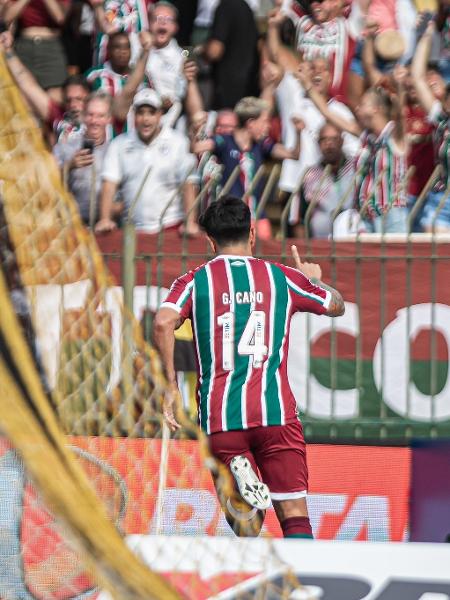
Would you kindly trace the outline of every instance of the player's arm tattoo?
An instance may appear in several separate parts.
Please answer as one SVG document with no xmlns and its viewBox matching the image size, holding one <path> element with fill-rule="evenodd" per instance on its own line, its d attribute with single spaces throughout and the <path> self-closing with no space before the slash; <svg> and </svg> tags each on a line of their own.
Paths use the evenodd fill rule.
<svg viewBox="0 0 450 600">
<path fill-rule="evenodd" d="M 338 291 L 324 283 L 320 280 L 316 278 L 310 278 L 311 282 L 330 292 L 331 294 L 331 300 L 327 311 L 327 315 L 333 317 L 342 316 L 345 312 L 345 306 L 344 301 L 341 295 Z"/>
</svg>

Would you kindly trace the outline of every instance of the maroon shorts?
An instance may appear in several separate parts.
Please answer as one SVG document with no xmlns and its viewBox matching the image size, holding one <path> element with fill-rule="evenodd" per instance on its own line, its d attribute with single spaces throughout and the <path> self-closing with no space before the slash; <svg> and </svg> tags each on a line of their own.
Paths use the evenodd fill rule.
<svg viewBox="0 0 450 600">
<path fill-rule="evenodd" d="M 262 481 L 268 485 L 271 493 L 272 500 L 285 500 L 305 497 L 308 486 L 308 473 L 306 459 L 306 450 L 302 425 L 297 421 L 286 425 L 257 427 L 246 430 L 240 430 L 214 433 L 209 435 L 209 443 L 212 454 L 228 466 L 235 455 L 244 455 L 249 459 L 255 471 L 258 470 Z"/>
</svg>

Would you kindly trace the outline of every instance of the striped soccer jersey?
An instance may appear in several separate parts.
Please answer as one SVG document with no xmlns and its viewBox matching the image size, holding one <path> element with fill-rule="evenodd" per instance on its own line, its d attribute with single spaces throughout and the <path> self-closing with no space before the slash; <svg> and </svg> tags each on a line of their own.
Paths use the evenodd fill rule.
<svg viewBox="0 0 450 600">
<path fill-rule="evenodd" d="M 122 31 L 128 33 L 131 37 L 141 31 L 149 31 L 148 13 L 148 9 L 151 2 L 146 0 L 105 0 L 103 7 L 105 13 L 105 17 L 108 23 L 116 26 L 118 31 Z M 97 33 L 96 52 L 97 56 L 95 57 L 94 64 L 103 64 L 107 58 L 107 48 L 108 36 L 103 33 Z"/>
<path fill-rule="evenodd" d="M 197 398 L 201 428 L 209 434 L 222 431 L 246 429 L 259 426 L 281 425 L 293 422 L 297 419 L 296 403 L 287 379 L 287 360 L 291 317 L 297 310 L 321 314 L 326 313 L 331 297 L 330 292 L 314 284 L 300 272 L 292 268 L 247 256 L 222 255 L 175 280 L 162 306 L 174 309 L 184 318 L 192 319 L 198 366 Z"/>
</svg>

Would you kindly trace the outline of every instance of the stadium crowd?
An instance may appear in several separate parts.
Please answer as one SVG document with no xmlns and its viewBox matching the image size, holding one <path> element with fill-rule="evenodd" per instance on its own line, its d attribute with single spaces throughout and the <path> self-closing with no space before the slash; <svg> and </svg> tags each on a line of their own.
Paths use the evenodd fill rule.
<svg viewBox="0 0 450 600">
<path fill-rule="evenodd" d="M 0 0 L 1 49 L 11 73 L 43 129 L 62 174 L 78 204 L 82 220 L 98 232 L 110 232 L 130 217 L 139 229 L 153 234 L 164 228 L 176 228 L 190 236 L 198 233 L 196 198 L 200 192 L 202 208 L 222 191 L 247 199 L 261 239 L 269 239 L 276 233 L 265 204 L 289 208 L 289 235 L 323 238 L 353 231 L 396 233 L 450 231 L 449 165 L 450 57 L 450 0 L 181 0 L 153 2 L 149 0 Z M 278 162 L 282 171 L 272 189 L 268 172 Z"/>
</svg>

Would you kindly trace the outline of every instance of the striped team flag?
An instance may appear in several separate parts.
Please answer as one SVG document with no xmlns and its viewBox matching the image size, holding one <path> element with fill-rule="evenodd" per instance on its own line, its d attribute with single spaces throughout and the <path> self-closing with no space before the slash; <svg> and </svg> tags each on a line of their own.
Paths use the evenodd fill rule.
<svg viewBox="0 0 450 600">
<path fill-rule="evenodd" d="M 247 256 L 222 255 L 175 280 L 163 306 L 177 311 L 183 319 L 190 318 L 192 322 L 198 365 L 197 397 L 201 428 L 209 434 L 221 431 L 246 429 L 259 426 L 288 424 L 297 420 L 296 402 L 289 385 L 287 373 L 290 321 L 295 311 L 305 311 L 325 315 L 331 298 L 330 292 L 314 284 L 300 272 L 288 267 Z"/>
<path fill-rule="evenodd" d="M 310 61 L 320 57 L 327 60 L 331 69 L 332 80 L 330 93 L 332 97 L 337 96 L 346 97 L 346 84 L 351 61 L 354 55 L 357 39 L 360 34 L 359 27 L 354 25 L 359 19 L 351 18 L 337 17 L 322 23 L 317 23 L 308 9 L 307 3 L 286 0 L 283 4 L 283 11 L 292 21 L 296 28 L 296 45 L 304 60 Z M 354 6 L 352 10 L 358 10 Z"/>
<path fill-rule="evenodd" d="M 109 23 L 117 25 L 118 31 L 122 31 L 129 34 L 133 34 L 149 30 L 148 11 L 148 5 L 152 2 L 146 2 L 146 0 L 106 0 L 104 6 L 105 16 Z M 96 55 L 94 58 L 94 64 L 103 64 L 107 58 L 107 50 L 108 36 L 103 33 L 98 33 L 96 43 Z"/>
</svg>

